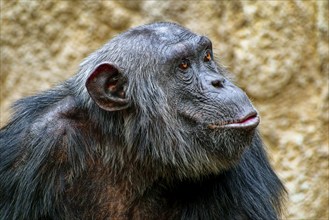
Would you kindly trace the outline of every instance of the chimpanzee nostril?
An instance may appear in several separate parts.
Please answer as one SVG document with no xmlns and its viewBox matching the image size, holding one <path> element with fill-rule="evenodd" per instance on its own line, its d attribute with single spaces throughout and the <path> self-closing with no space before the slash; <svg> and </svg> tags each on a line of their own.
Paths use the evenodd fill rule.
<svg viewBox="0 0 329 220">
<path fill-rule="evenodd" d="M 220 88 L 224 85 L 221 83 L 224 83 L 220 80 L 215 80 L 211 82 L 212 86 L 214 86 L 216 88 Z"/>
</svg>

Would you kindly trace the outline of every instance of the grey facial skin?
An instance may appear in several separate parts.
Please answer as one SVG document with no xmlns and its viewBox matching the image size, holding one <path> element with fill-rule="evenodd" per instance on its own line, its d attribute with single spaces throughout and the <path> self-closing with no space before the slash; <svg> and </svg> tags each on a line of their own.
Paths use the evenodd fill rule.
<svg viewBox="0 0 329 220">
<path fill-rule="evenodd" d="M 83 61 L 77 74 L 56 87 L 42 93 L 19 100 L 13 106 L 14 114 L 10 121 L 0 132 L 0 219 L 195 219 L 229 219 L 272 220 L 279 219 L 281 214 L 281 201 L 285 194 L 284 187 L 270 166 L 257 127 L 259 123 L 259 115 L 244 92 L 228 80 L 226 70 L 214 61 L 211 41 L 207 37 L 198 35 L 174 23 L 159 22 L 130 29 L 114 38 Z"/>
</svg>

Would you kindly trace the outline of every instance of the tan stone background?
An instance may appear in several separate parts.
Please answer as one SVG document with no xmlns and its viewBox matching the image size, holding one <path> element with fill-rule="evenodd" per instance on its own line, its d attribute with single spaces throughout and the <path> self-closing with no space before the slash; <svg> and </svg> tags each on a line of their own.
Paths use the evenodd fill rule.
<svg viewBox="0 0 329 220">
<path fill-rule="evenodd" d="M 285 219 L 329 219 L 328 125 L 329 120 L 328 107 L 329 100 L 328 83 L 329 60 L 328 25 L 328 0 L 290 1 L 286 0 L 258 1 L 235 0 L 229 1 L 108 1 L 39 1 L 29 0 L 21 1 L 1 0 L 1 106 L 1 126 L 8 120 L 10 103 L 20 98 L 48 88 L 74 74 L 81 60 L 104 43 L 114 35 L 130 27 L 159 20 L 176 21 L 195 31 L 209 36 L 213 41 L 217 57 L 231 72 L 238 85 L 245 89 L 254 102 L 262 116 L 261 131 L 268 147 L 273 164 L 289 191 Z"/>
</svg>

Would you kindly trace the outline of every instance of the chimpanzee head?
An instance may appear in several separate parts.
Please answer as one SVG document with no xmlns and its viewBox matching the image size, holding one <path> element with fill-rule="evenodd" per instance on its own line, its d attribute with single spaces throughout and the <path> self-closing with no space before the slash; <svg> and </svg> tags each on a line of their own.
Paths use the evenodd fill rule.
<svg viewBox="0 0 329 220">
<path fill-rule="evenodd" d="M 82 67 L 86 83 L 86 89 L 91 98 L 89 102 L 108 114 L 121 119 L 112 127 L 117 127 L 121 132 L 122 140 L 127 151 L 134 155 L 136 161 L 141 160 L 175 168 L 180 176 L 202 175 L 206 173 L 215 173 L 232 166 L 238 161 L 246 148 L 251 144 L 259 119 L 257 112 L 244 92 L 227 79 L 225 69 L 218 65 L 214 59 L 212 44 L 207 37 L 198 35 L 176 24 L 170 23 L 156 23 L 132 29 L 116 37 L 98 51 L 91 55 L 93 62 L 85 62 Z"/>
</svg>

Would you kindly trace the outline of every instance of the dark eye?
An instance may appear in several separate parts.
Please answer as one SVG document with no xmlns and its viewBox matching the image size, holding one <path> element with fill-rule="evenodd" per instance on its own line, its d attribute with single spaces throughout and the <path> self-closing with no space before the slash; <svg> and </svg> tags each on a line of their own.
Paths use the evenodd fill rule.
<svg viewBox="0 0 329 220">
<path fill-rule="evenodd" d="M 204 62 L 208 62 L 212 60 L 211 52 L 209 51 L 207 51 L 204 57 Z"/>
<path fill-rule="evenodd" d="M 190 66 L 190 61 L 187 59 L 183 59 L 179 65 L 179 67 L 181 70 L 185 70 L 189 68 Z"/>
</svg>

